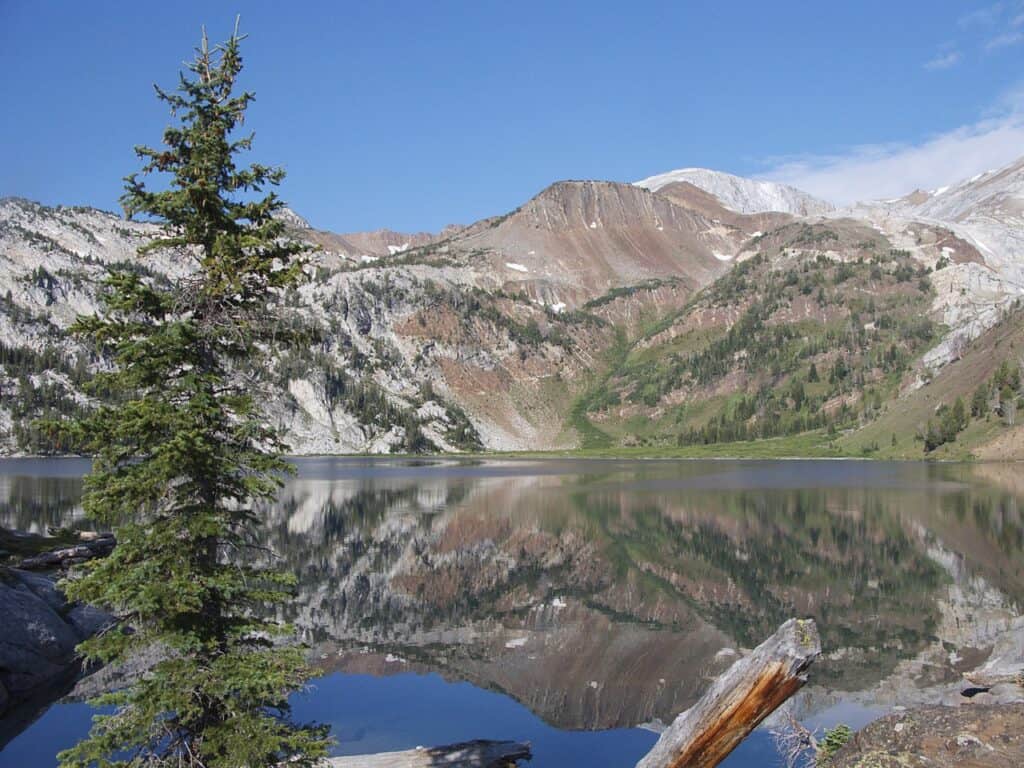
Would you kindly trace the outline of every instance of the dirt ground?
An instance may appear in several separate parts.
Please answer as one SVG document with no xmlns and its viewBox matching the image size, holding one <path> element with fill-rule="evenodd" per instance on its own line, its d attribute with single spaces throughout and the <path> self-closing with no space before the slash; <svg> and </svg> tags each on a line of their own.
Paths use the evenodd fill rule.
<svg viewBox="0 0 1024 768">
<path fill-rule="evenodd" d="M 975 448 L 973 452 L 976 458 L 983 460 L 1020 460 L 1024 455 L 1024 425 L 1015 427 L 1004 433 L 999 435 L 992 440 Z"/>
<path fill-rule="evenodd" d="M 829 768 L 992 768 L 1022 768 L 1024 764 L 1024 703 L 996 705 L 974 705 L 957 707 L 929 706 L 887 716 L 864 728 L 832 758 Z"/>
</svg>

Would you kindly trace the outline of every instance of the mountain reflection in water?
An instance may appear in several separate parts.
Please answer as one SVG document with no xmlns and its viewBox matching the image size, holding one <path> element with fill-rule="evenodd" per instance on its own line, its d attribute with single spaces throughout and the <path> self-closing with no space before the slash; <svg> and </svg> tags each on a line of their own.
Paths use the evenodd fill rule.
<svg viewBox="0 0 1024 768">
<path fill-rule="evenodd" d="M 425 670 L 508 694 L 560 729 L 602 729 L 670 719 L 694 702 L 714 676 L 792 615 L 817 619 L 825 651 L 804 697 L 806 710 L 851 700 L 870 707 L 958 678 L 1020 611 L 1024 596 L 1024 529 L 1019 504 L 1024 488 L 1014 466 L 794 461 L 616 461 L 606 460 L 484 461 L 305 459 L 266 516 L 266 541 L 299 575 L 299 597 L 286 613 L 314 645 L 323 669 L 376 675 Z M 74 522 L 81 485 L 74 471 L 60 477 L 7 462 L 0 469 L 0 525 L 37 529 Z"/>
<path fill-rule="evenodd" d="M 920 666 L 920 686 L 953 679 L 1017 613 L 1024 591 L 1024 535 L 1012 467 L 847 462 L 659 462 L 566 460 L 406 467 L 400 462 L 322 461 L 306 462 L 268 515 L 268 543 L 285 557 L 300 576 L 300 597 L 291 616 L 315 641 L 325 668 L 379 674 L 413 669 L 428 670 L 506 692 L 558 727 L 598 729 L 669 719 L 692 703 L 712 678 L 792 615 L 813 616 L 819 622 L 825 655 L 812 676 L 816 687 L 835 695 L 883 688 L 888 677 Z"/>
</svg>

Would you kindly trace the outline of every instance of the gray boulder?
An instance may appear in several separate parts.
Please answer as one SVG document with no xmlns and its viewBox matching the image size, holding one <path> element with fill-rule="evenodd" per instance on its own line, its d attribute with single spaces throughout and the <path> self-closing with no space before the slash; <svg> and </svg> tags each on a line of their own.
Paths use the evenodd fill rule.
<svg viewBox="0 0 1024 768">
<path fill-rule="evenodd" d="M 27 590 L 43 601 L 54 611 L 60 613 L 66 606 L 66 600 L 62 592 L 58 589 L 54 580 L 43 575 L 19 569 L 10 568 L 5 571 L 10 577 L 9 583 L 17 589 Z"/>
<path fill-rule="evenodd" d="M 101 630 L 113 625 L 115 621 L 109 613 L 90 605 L 76 605 L 67 612 L 65 619 L 73 628 L 81 641 L 96 634 Z"/>
<path fill-rule="evenodd" d="M 52 581 L 43 576 L 9 568 L 0 568 L 0 714 L 17 700 L 24 700 L 35 693 L 69 677 L 76 672 L 78 663 L 75 651 L 77 644 L 111 622 L 111 616 L 90 606 L 68 606 L 62 594 Z"/>
</svg>

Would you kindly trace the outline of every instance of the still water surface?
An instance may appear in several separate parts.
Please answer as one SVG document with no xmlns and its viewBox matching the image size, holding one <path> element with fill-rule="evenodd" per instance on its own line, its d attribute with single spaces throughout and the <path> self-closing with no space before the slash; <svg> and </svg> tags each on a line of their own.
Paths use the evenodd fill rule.
<svg viewBox="0 0 1024 768">
<path fill-rule="evenodd" d="M 694 702 L 713 677 L 793 614 L 817 619 L 825 653 L 797 704 L 797 713 L 813 726 L 845 722 L 857 726 L 894 705 L 927 699 L 929 690 L 958 678 L 1024 606 L 1024 479 L 1017 466 L 815 461 L 659 461 L 571 460 L 462 462 L 373 459 L 306 459 L 266 516 L 265 539 L 300 577 L 300 597 L 284 616 L 300 625 L 324 674 L 309 693 L 294 698 L 297 717 L 332 723 L 340 754 L 357 754 L 474 738 L 530 740 L 536 766 L 630 766 L 647 751 L 657 736 L 640 725 L 669 720 Z M 59 525 L 88 526 L 78 505 L 86 461 L 0 460 L 0 525 L 33 531 Z M 91 710 L 79 702 L 57 703 L 0 751 L 0 766 L 50 766 L 55 753 L 87 732 Z M 768 733 L 758 730 L 724 765 L 735 768 L 778 764 Z"/>
</svg>

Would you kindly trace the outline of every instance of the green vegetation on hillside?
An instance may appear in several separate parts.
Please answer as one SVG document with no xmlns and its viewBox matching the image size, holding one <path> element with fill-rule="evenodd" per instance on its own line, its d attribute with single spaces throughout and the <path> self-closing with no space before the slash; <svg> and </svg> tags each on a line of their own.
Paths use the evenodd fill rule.
<svg viewBox="0 0 1024 768">
<path fill-rule="evenodd" d="M 13 347 L 0 343 L 0 396 L 9 407 L 13 422 L 12 431 L 19 449 L 31 453 L 68 452 L 77 449 L 73 437 L 41 429 L 34 423 L 38 419 L 56 419 L 82 416 L 89 408 L 71 394 L 71 388 L 82 389 L 91 379 L 90 362 L 86 355 L 81 354 L 72 359 L 56 346 L 48 344 L 38 350 L 22 346 Z"/>
<path fill-rule="evenodd" d="M 585 458 L 686 459 L 726 458 L 747 459 L 806 458 L 841 458 L 859 455 L 837 445 L 834 437 L 822 431 L 812 431 L 790 436 L 728 443 L 679 445 L 614 445 L 606 433 L 603 445 L 592 445 L 568 451 L 531 451 L 512 452 L 508 455 L 528 457 L 557 457 L 569 456 Z"/>
<path fill-rule="evenodd" d="M 995 417 L 1008 427 L 1015 426 L 1018 409 L 1024 405 L 1024 393 L 1021 389 L 1022 379 L 1019 365 L 1004 359 L 990 378 L 982 380 L 974 391 L 969 411 L 962 396 L 957 396 L 952 405 L 943 403 L 935 409 L 935 421 L 928 419 L 923 435 L 919 432 L 914 436 L 922 441 L 925 453 L 931 453 L 941 446 L 956 441 L 958 435 L 969 426 L 972 419 L 988 421 Z"/>
<path fill-rule="evenodd" d="M 581 433 L 587 433 L 584 419 L 622 445 L 707 445 L 765 439 L 823 430 L 835 433 L 875 419 L 897 391 L 912 362 L 936 340 L 939 331 L 926 316 L 933 295 L 926 270 L 915 265 L 907 253 L 865 243 L 874 249 L 852 260 L 840 260 L 823 253 L 762 253 L 741 263 L 692 300 L 688 306 L 657 324 L 579 400 L 571 421 Z M 799 228 L 786 242 L 819 245 L 839 237 L 825 227 Z"/>
<path fill-rule="evenodd" d="M 1011 437 L 1017 428 L 1017 413 L 1024 404 L 1020 370 L 1021 350 L 1024 343 L 1024 312 L 1015 304 L 996 326 L 971 343 L 961 359 L 949 363 L 933 375 L 924 374 L 915 386 L 906 388 L 898 399 L 886 404 L 880 417 L 836 439 L 839 450 L 852 454 L 867 452 L 877 458 L 920 458 L 960 460 L 980 455 L 986 458 L 1000 458 L 1017 454 L 1011 444 L 989 452 L 985 447 L 994 441 Z"/>
<path fill-rule="evenodd" d="M 642 292 L 648 292 L 657 290 L 663 287 L 671 287 L 681 285 L 682 281 L 676 278 L 660 279 L 656 278 L 647 280 L 638 284 L 613 288 L 606 293 L 585 303 L 582 309 L 589 311 L 614 302 L 620 299 L 630 297 Z"/>
<path fill-rule="evenodd" d="M 625 335 L 621 329 L 617 329 L 614 341 L 606 356 L 605 370 L 607 371 L 594 387 L 573 402 L 569 415 L 568 422 L 578 433 L 582 450 L 597 450 L 610 448 L 613 444 L 612 437 L 594 425 L 587 417 L 587 411 L 595 408 L 595 398 L 606 397 L 608 373 L 617 369 L 625 359 L 629 348 Z"/>
</svg>

